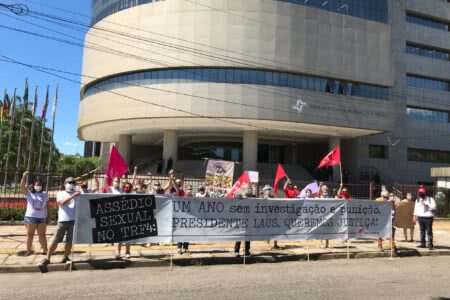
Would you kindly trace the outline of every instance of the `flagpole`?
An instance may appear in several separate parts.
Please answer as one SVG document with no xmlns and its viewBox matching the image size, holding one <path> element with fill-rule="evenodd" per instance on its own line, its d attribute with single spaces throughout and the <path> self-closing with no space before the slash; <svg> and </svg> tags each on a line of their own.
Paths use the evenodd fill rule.
<svg viewBox="0 0 450 300">
<path fill-rule="evenodd" d="M 8 141 L 7 149 L 5 167 L 4 171 L 5 170 L 3 186 L 3 193 L 6 193 L 6 189 L 7 179 L 9 164 L 9 153 L 11 149 L 12 137 L 12 132 L 14 128 L 15 109 L 16 95 L 16 89 L 14 89 L 14 91 L 11 108 L 10 123 L 10 127 Z"/>
<path fill-rule="evenodd" d="M 41 133 L 40 142 L 39 153 L 37 171 L 40 176 L 42 170 L 41 169 L 42 151 L 44 136 L 45 127 L 46 123 L 46 105 L 48 104 L 49 90 L 49 86 L 47 85 L 46 99 L 44 103 L 42 119 Z"/>
<path fill-rule="evenodd" d="M 24 114 L 25 113 L 22 109 L 20 124 L 19 135 L 18 147 L 16 161 L 16 170 L 15 175 L 14 182 L 16 185 L 18 178 L 18 174 L 20 166 L 20 158 L 22 142 L 22 130 L 24 118 L 25 117 Z M 17 186 L 15 189 L 15 193 L 17 190 Z"/>
<path fill-rule="evenodd" d="M 15 193 L 17 192 L 17 188 L 18 174 L 20 166 L 20 158 L 22 143 L 22 129 L 26 111 L 27 110 L 28 96 L 28 84 L 27 79 L 25 85 L 25 90 L 23 98 L 23 104 L 20 123 L 19 134 L 18 147 L 16 161 L 16 168 L 14 181 L 15 187 Z"/>
<path fill-rule="evenodd" d="M 27 163 L 27 171 L 30 171 L 31 165 L 31 155 L 33 151 L 33 146 L 32 148 L 33 143 L 33 139 L 35 128 L 35 117 L 37 104 L 38 98 L 38 87 L 36 87 L 35 90 L 35 94 L 33 106 L 32 120 L 30 136 L 28 150 L 29 148 Z M 27 184 L 29 184 L 29 180 L 30 176 L 28 176 Z"/>
<path fill-rule="evenodd" d="M 46 191 L 48 192 L 49 184 L 49 175 L 51 167 L 51 163 L 53 151 L 54 132 L 55 130 L 56 110 L 58 95 L 58 86 L 57 84 L 56 89 L 55 98 L 54 98 L 52 114 L 52 127 L 50 145 L 49 153 L 49 157 L 47 167 L 46 187 Z"/>
<path fill-rule="evenodd" d="M 3 103 L 1 108 L 0 121 L 0 154 L 1 154 L 3 138 L 3 121 L 4 107 L 5 103 Z M 7 101 L 6 96 L 7 98 L 7 92 L 5 88 L 3 102 Z M 0 168 L 2 167 L 3 163 L 3 156 L 1 156 L 0 159 Z"/>
<path fill-rule="evenodd" d="M 342 163 L 339 163 L 340 173 L 340 182 L 342 188 L 343 185 L 343 176 L 342 167 Z"/>
</svg>

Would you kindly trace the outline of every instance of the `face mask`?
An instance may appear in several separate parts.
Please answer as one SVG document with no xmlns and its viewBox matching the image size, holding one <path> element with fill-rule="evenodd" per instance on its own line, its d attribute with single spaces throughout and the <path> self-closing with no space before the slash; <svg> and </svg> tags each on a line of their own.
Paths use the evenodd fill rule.
<svg viewBox="0 0 450 300">
<path fill-rule="evenodd" d="M 42 190 L 42 186 L 38 186 L 36 185 L 35 184 L 34 189 L 36 192 L 41 192 Z"/>
<path fill-rule="evenodd" d="M 68 183 L 64 185 L 66 186 L 65 187 L 66 191 L 70 191 L 69 192 L 74 190 L 75 186 L 72 184 Z"/>
<path fill-rule="evenodd" d="M 420 198 L 424 198 L 427 196 L 423 193 L 420 193 L 419 196 Z"/>
<path fill-rule="evenodd" d="M 117 189 L 118 187 L 119 189 L 119 182 L 113 182 L 113 187 Z"/>
<path fill-rule="evenodd" d="M 327 198 L 328 197 L 328 193 L 324 193 L 322 194 L 324 198 Z"/>
<path fill-rule="evenodd" d="M 123 190 L 124 193 L 129 193 L 130 191 L 131 190 L 127 187 L 124 187 Z"/>
</svg>

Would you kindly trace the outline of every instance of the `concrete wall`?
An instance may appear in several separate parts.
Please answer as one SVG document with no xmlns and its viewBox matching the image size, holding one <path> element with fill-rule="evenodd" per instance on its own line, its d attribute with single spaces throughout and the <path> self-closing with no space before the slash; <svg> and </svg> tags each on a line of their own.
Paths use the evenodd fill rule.
<svg viewBox="0 0 450 300">
<path fill-rule="evenodd" d="M 392 27 L 392 56 L 394 65 L 395 85 L 390 91 L 390 100 L 393 102 L 396 116 L 393 131 L 385 134 L 358 140 L 359 153 L 354 171 L 366 167 L 372 167 L 380 171 L 382 181 L 387 182 L 393 181 L 403 183 L 432 182 L 433 180 L 430 175 L 430 168 L 447 165 L 445 164 L 407 161 L 407 147 L 435 150 L 443 150 L 450 151 L 449 139 L 450 135 L 450 123 L 415 120 L 408 119 L 406 115 L 406 107 L 409 105 L 450 111 L 450 93 L 441 91 L 408 87 L 405 74 L 409 73 L 450 80 L 450 62 L 405 53 L 407 41 L 439 48 L 450 50 L 450 32 L 405 22 L 405 11 L 410 11 L 425 16 L 450 21 L 450 5 L 444 1 L 436 0 L 390 0 L 390 23 Z M 388 146 L 388 159 L 368 159 L 368 153 L 363 151 L 370 144 L 376 144 Z"/>
</svg>

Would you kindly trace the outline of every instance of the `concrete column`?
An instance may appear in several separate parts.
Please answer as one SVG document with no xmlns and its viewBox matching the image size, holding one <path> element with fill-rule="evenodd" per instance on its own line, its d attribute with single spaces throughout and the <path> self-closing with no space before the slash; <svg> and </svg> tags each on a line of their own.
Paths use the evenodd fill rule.
<svg viewBox="0 0 450 300">
<path fill-rule="evenodd" d="M 329 151 L 331 151 L 337 147 L 340 146 L 341 140 L 339 137 L 330 137 L 329 140 Z M 336 182 L 340 182 L 340 171 L 339 166 L 335 166 L 334 168 L 333 166 L 333 181 Z"/>
<path fill-rule="evenodd" d="M 131 156 L 132 136 L 130 135 L 120 135 L 119 138 L 118 150 L 129 167 L 130 167 Z"/>
<path fill-rule="evenodd" d="M 101 168 L 103 171 L 106 170 L 107 165 L 109 158 L 110 151 L 111 145 L 109 142 L 103 142 L 101 143 L 100 158 L 101 164 Z"/>
<path fill-rule="evenodd" d="M 258 132 L 256 131 L 244 131 L 243 134 L 243 171 L 256 171 L 257 169 L 257 160 L 258 138 Z"/>
<path fill-rule="evenodd" d="M 178 137 L 177 132 L 176 130 L 168 129 L 169 130 L 164 130 L 163 145 L 163 151 L 164 171 L 167 166 L 167 161 L 171 158 L 173 162 L 173 167 L 174 167 L 178 157 Z"/>
</svg>

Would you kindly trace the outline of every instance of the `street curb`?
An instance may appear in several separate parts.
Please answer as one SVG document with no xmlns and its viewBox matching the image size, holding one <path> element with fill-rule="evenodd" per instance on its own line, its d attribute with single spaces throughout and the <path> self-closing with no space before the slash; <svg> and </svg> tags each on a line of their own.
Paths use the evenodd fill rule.
<svg viewBox="0 0 450 300">
<path fill-rule="evenodd" d="M 73 263 L 73 271 L 90 270 L 101 270 L 150 267 L 170 267 L 170 256 L 161 259 L 119 260 L 95 260 L 76 262 Z M 173 266 L 178 267 L 200 266 L 244 264 L 244 258 L 231 256 L 227 257 L 222 257 L 209 256 L 207 257 L 178 257 L 173 259 Z M 250 256 L 245 259 L 246 264 L 265 263 L 274 263 L 300 261 L 307 261 L 307 254 L 294 254 L 288 255 L 263 253 L 265 254 Z M 450 250 L 425 251 L 421 252 L 416 250 L 400 250 L 393 256 L 397 258 L 412 257 L 421 257 L 450 256 Z M 18 266 L 12 265 L 10 266 L 4 266 L 0 267 L 0 273 L 37 273 L 41 271 L 37 265 Z M 310 261 L 321 261 L 341 259 L 347 259 L 347 253 L 312 253 L 310 256 Z M 390 257 L 390 251 L 384 252 L 350 252 L 350 259 L 386 258 Z M 67 265 L 59 263 L 48 265 L 48 272 L 67 271 Z"/>
</svg>

